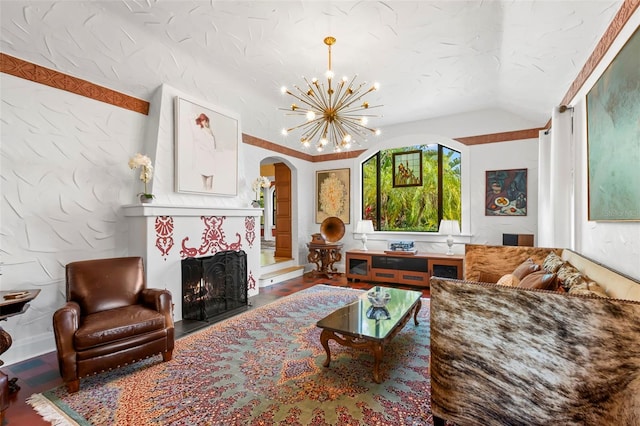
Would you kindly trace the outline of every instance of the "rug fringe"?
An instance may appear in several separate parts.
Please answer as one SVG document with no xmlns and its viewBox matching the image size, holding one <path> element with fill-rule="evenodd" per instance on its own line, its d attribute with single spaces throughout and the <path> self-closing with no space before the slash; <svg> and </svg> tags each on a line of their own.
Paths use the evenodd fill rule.
<svg viewBox="0 0 640 426">
<path fill-rule="evenodd" d="M 25 401 L 34 408 L 34 409 L 45 421 L 49 421 L 54 426 L 78 426 L 78 424 L 71 419 L 63 412 L 54 405 L 51 401 L 41 394 L 37 393 L 32 395 Z"/>
</svg>

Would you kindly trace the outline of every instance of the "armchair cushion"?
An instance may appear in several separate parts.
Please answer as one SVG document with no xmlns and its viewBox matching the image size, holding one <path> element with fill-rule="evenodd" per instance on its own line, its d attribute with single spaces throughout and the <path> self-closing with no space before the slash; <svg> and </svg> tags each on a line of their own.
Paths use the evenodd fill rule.
<svg viewBox="0 0 640 426">
<path fill-rule="evenodd" d="M 163 315 L 156 311 L 147 308 L 141 305 L 132 305 L 105 311 L 98 312 L 84 317 L 82 324 L 74 335 L 74 345 L 76 349 L 82 351 L 153 331 L 165 328 L 165 319 Z"/>
</svg>

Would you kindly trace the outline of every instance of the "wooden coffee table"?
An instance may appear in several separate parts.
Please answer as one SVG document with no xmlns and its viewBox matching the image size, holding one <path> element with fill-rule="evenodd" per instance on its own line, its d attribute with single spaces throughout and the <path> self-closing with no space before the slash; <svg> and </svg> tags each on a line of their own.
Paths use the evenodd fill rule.
<svg viewBox="0 0 640 426">
<path fill-rule="evenodd" d="M 320 340 L 327 354 L 327 358 L 323 365 L 329 367 L 331 359 L 329 340 L 333 340 L 344 346 L 359 349 L 369 349 L 374 357 L 374 367 L 373 376 L 376 383 L 381 383 L 380 367 L 384 354 L 384 348 L 405 325 L 413 313 L 415 325 L 419 325 L 417 316 L 421 306 L 422 292 L 381 287 L 375 287 L 389 292 L 391 298 L 386 307 L 386 312 L 379 311 L 371 313 L 371 306 L 365 293 L 356 301 L 333 312 L 316 323 L 317 327 L 322 329 Z M 382 319 L 371 319 L 370 316 L 376 316 Z"/>
</svg>

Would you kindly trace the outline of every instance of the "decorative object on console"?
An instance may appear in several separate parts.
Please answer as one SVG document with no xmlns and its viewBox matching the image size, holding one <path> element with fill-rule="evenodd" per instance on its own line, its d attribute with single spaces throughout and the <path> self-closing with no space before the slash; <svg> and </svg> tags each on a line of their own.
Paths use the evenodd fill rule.
<svg viewBox="0 0 640 426">
<path fill-rule="evenodd" d="M 393 240 L 388 242 L 388 246 L 389 250 L 384 251 L 393 254 L 401 254 L 414 255 L 417 253 L 417 249 L 415 249 L 415 242 L 411 240 Z"/>
<path fill-rule="evenodd" d="M 356 226 L 355 233 L 361 234 L 362 245 L 362 250 L 367 251 L 368 249 L 366 245 L 368 239 L 367 234 L 373 233 L 374 229 L 373 224 L 371 220 L 359 220 Z"/>
<path fill-rule="evenodd" d="M 139 178 L 144 184 L 144 192 L 138 194 L 141 203 L 149 203 L 153 201 L 154 195 L 148 192 L 147 183 L 152 179 L 153 175 L 153 168 L 151 160 L 148 156 L 137 153 L 136 155 L 130 158 L 128 164 L 131 170 L 135 169 L 139 167 L 141 170 Z"/>
<path fill-rule="evenodd" d="M 252 202 L 252 207 L 261 207 L 260 198 L 260 193 L 263 189 L 267 189 L 271 186 L 271 182 L 268 177 L 264 176 L 260 176 L 252 183 L 252 188 L 256 195 L 256 198 Z"/>
<path fill-rule="evenodd" d="M 367 127 L 368 118 L 377 116 L 365 112 L 382 105 L 370 106 L 368 102 L 361 99 L 367 94 L 378 89 L 379 85 L 375 83 L 365 90 L 366 82 L 354 85 L 357 75 L 350 79 L 345 76 L 334 86 L 333 81 L 334 74 L 331 67 L 331 47 L 337 40 L 331 36 L 324 38 L 324 42 L 328 47 L 328 69 L 326 73 L 327 83 L 326 87 L 315 78 L 309 80 L 303 77 L 307 86 L 303 89 L 294 85 L 296 93 L 291 92 L 285 87 L 281 87 L 281 93 L 289 95 L 301 102 L 301 106 L 293 102 L 289 108 L 280 108 L 290 112 L 286 115 L 305 116 L 306 122 L 281 131 L 285 135 L 292 131 L 300 128 L 303 132 L 300 141 L 304 147 L 309 147 L 313 142 L 318 152 L 323 151 L 326 145 L 332 144 L 334 152 L 339 152 L 350 149 L 352 143 L 358 143 L 357 137 L 366 142 L 368 133 L 379 135 L 381 130 Z"/>
<path fill-rule="evenodd" d="M 453 235 L 460 235 L 460 228 L 458 220 L 441 220 L 439 230 L 439 234 L 446 234 L 447 238 L 446 242 L 448 247 L 447 255 L 453 255 L 452 249 L 453 243 L 454 245 Z"/>
</svg>

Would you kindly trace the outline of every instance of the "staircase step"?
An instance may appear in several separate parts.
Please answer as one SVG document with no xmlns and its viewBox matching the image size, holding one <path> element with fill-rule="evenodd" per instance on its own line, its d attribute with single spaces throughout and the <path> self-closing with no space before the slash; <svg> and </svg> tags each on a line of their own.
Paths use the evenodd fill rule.
<svg viewBox="0 0 640 426">
<path fill-rule="evenodd" d="M 261 275 L 259 279 L 259 287 L 267 287 L 271 285 L 275 284 L 294 278 L 302 276 L 304 272 L 304 266 L 291 266 Z"/>
</svg>

